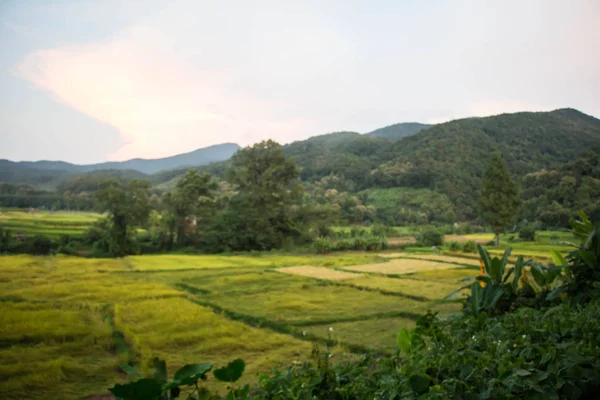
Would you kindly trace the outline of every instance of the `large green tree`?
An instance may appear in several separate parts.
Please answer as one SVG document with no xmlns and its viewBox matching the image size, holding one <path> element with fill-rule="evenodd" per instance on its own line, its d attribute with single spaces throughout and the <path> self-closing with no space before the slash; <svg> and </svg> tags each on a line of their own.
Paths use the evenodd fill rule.
<svg viewBox="0 0 600 400">
<path fill-rule="evenodd" d="M 506 228 L 515 222 L 520 205 L 520 198 L 517 186 L 511 178 L 506 166 L 506 162 L 499 152 L 493 153 L 487 167 L 484 172 L 481 186 L 480 209 L 480 216 L 486 223 L 490 225 L 495 235 L 496 246 L 499 246 L 499 234 L 504 232 Z"/>
<path fill-rule="evenodd" d="M 302 189 L 298 181 L 299 173 L 294 160 L 286 158 L 279 144 L 269 139 L 238 151 L 232 158 L 232 166 L 228 171 L 226 178 L 234 193 L 224 211 L 220 214 L 215 233 L 222 248 L 234 250 L 266 250 L 283 246 L 285 239 L 299 234 L 299 229 L 293 218 L 294 212 L 293 207 L 302 195 Z"/>
<path fill-rule="evenodd" d="M 133 180 L 128 182 L 112 180 L 106 180 L 100 187 L 96 194 L 96 198 L 101 205 L 104 211 L 108 212 L 110 221 L 110 228 L 107 233 L 108 237 L 109 251 L 112 255 L 121 257 L 129 253 L 130 245 L 132 241 L 129 236 L 134 233 L 135 228 L 144 224 L 148 217 L 151 210 L 151 206 L 149 200 L 149 190 L 151 186 L 149 181 L 143 181 Z"/>
<path fill-rule="evenodd" d="M 214 197 L 214 193 L 217 188 L 217 184 L 212 178 L 211 174 L 200 174 L 194 169 L 190 169 L 181 179 L 177 181 L 175 188 L 170 192 L 164 195 L 162 201 L 166 209 L 166 218 L 169 231 L 169 247 L 176 233 L 177 246 L 183 245 L 187 236 L 191 236 L 193 241 L 195 241 L 201 217 L 206 216 L 206 211 L 209 207 Z"/>
</svg>

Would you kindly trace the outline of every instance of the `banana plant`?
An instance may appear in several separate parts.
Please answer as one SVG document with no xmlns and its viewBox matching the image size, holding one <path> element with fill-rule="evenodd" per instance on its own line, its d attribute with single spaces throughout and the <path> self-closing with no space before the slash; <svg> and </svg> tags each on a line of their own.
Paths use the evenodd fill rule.
<svg viewBox="0 0 600 400">
<path fill-rule="evenodd" d="M 480 275 L 475 278 L 465 279 L 468 283 L 464 286 L 446 296 L 447 300 L 455 298 L 460 292 L 469 288 L 471 293 L 467 305 L 472 314 L 477 315 L 483 311 L 490 312 L 497 308 L 498 304 L 503 297 L 508 298 L 516 296 L 523 270 L 527 266 L 532 265 L 530 261 L 525 262 L 522 256 L 519 256 L 517 262 L 514 267 L 510 267 L 508 260 L 513 248 L 506 249 L 502 257 L 491 257 L 488 251 L 482 245 L 476 245 L 482 261 L 482 266 Z"/>
</svg>

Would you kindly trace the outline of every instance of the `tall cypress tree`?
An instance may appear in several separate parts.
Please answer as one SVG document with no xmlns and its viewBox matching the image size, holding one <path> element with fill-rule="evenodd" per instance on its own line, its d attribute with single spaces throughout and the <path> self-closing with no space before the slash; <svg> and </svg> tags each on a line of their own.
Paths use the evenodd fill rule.
<svg viewBox="0 0 600 400">
<path fill-rule="evenodd" d="M 504 232 L 505 228 L 511 225 L 515 221 L 520 205 L 520 199 L 517 186 L 511 178 L 507 169 L 505 159 L 497 152 L 492 154 L 490 161 L 483 175 L 481 187 L 480 210 L 480 215 L 483 220 L 492 227 L 495 236 L 496 246 L 499 246 L 499 234 Z"/>
</svg>

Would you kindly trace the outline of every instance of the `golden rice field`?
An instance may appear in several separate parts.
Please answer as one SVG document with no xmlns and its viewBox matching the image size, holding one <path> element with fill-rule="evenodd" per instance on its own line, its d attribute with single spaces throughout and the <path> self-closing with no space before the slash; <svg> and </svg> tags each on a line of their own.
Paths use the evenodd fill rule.
<svg viewBox="0 0 600 400">
<path fill-rule="evenodd" d="M 326 255 L 195 256 L 171 255 L 129 257 L 124 259 L 88 259 L 63 256 L 42 257 L 24 256 L 0 256 L 0 399 L 74 400 L 105 392 L 107 388 L 127 379 L 118 366 L 125 361 L 143 372 L 149 372 L 148 363 L 154 356 L 165 359 L 171 373 L 186 363 L 212 362 L 219 366 L 239 357 L 247 362 L 244 382 L 254 382 L 257 374 L 295 361 L 309 360 L 314 340 L 323 345 L 329 338 L 339 343 L 335 351 L 394 350 L 396 333 L 402 327 L 413 327 L 417 318 L 431 308 L 444 315 L 458 311 L 456 304 L 440 304 L 436 301 L 459 286 L 460 280 L 477 274 L 477 269 L 458 265 L 453 256 L 435 260 L 397 258 L 359 253 Z M 208 383 L 215 390 L 221 387 L 215 383 Z"/>
</svg>

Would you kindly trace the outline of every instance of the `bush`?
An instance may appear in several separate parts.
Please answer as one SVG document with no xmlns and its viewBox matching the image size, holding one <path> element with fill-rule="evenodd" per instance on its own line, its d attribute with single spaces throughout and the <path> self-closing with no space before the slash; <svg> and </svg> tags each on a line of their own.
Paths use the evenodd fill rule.
<svg viewBox="0 0 600 400">
<path fill-rule="evenodd" d="M 418 246 L 424 247 L 437 246 L 442 246 L 444 242 L 444 235 L 438 230 L 434 228 L 425 228 L 421 230 L 421 231 L 414 235 L 416 241 Z"/>
<path fill-rule="evenodd" d="M 475 242 L 471 240 L 468 240 L 463 246 L 463 247 L 462 251 L 465 253 L 474 253 L 477 251 L 477 247 Z"/>
<path fill-rule="evenodd" d="M 461 250 L 461 245 L 459 242 L 455 241 L 450 241 L 448 244 L 449 250 L 455 252 L 457 252 Z"/>
<path fill-rule="evenodd" d="M 526 225 L 522 227 L 521 227 L 518 234 L 520 239 L 524 241 L 535 241 L 535 230 L 533 226 L 531 225 Z"/>
<path fill-rule="evenodd" d="M 316 238 L 313 243 L 313 245 L 316 251 L 321 254 L 330 252 L 333 250 L 333 246 L 331 240 L 327 238 Z"/>
</svg>

